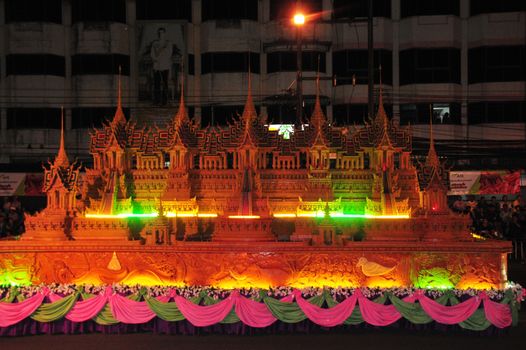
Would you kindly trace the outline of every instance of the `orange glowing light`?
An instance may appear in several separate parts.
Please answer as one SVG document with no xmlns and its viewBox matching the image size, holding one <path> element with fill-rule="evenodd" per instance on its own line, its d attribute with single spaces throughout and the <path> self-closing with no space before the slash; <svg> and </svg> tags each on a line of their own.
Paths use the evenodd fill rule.
<svg viewBox="0 0 526 350">
<path fill-rule="evenodd" d="M 274 213 L 273 216 L 277 218 L 292 218 L 296 217 L 296 214 L 294 213 Z"/>
<path fill-rule="evenodd" d="M 179 217 L 193 217 L 198 216 L 194 213 L 176 213 L 176 216 Z"/>
<path fill-rule="evenodd" d="M 305 17 L 304 14 L 300 13 L 296 13 L 293 17 L 293 23 L 298 26 L 304 25 L 305 21 Z"/>
<path fill-rule="evenodd" d="M 176 212 L 168 212 L 164 215 L 167 217 L 173 218 L 174 217 L 191 217 L 210 218 L 214 218 L 218 216 L 218 214 L 214 213 L 192 213 L 184 212 L 180 213 Z"/>
<path fill-rule="evenodd" d="M 218 214 L 214 213 L 198 213 L 197 216 L 200 217 L 208 217 L 213 218 L 211 217 L 215 218 L 218 217 Z"/>
<path fill-rule="evenodd" d="M 261 217 L 258 215 L 229 215 L 228 218 L 233 219 L 258 219 Z"/>
</svg>

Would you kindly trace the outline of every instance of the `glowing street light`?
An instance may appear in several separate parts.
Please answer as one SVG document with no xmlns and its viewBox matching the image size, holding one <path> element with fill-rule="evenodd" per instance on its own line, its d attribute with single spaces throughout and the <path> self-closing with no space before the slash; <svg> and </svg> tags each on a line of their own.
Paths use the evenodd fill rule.
<svg viewBox="0 0 526 350">
<path fill-rule="evenodd" d="M 305 22 L 305 16 L 301 13 L 296 13 L 293 18 L 293 22 L 296 26 L 300 26 L 304 24 Z"/>
</svg>

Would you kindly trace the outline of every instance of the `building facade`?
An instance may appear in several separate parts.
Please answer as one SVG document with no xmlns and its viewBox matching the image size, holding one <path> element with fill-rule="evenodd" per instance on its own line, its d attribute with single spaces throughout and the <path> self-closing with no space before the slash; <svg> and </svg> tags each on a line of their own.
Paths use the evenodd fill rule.
<svg viewBox="0 0 526 350">
<path fill-rule="evenodd" d="M 187 0 L 174 2 L 137 0 L 90 1 L 84 0 L 0 0 L 0 140 L 0 163 L 12 166 L 40 161 L 55 154 L 59 145 L 60 105 L 65 107 L 65 142 L 71 155 L 89 162 L 89 130 L 112 118 L 117 99 L 118 71 L 122 76 L 124 114 L 140 124 L 165 124 L 176 112 L 183 79 L 189 116 L 202 125 L 226 125 L 241 115 L 246 96 L 249 70 L 252 77 L 252 92 L 256 108 L 269 124 L 286 124 L 294 122 L 297 30 L 289 21 L 297 2 L 268 0 Z M 417 148 L 419 138 L 426 138 L 430 104 L 432 103 L 436 142 L 442 154 L 468 160 L 473 154 L 498 161 L 498 152 L 507 149 L 522 155 L 526 137 L 526 4 L 522 1 L 451 0 L 435 1 L 397 0 L 375 0 L 374 5 L 374 38 L 375 66 L 381 66 L 386 108 L 396 124 L 412 126 Z M 314 13 L 301 29 L 304 107 L 304 119 L 308 120 L 314 107 L 316 88 L 314 78 L 318 70 L 321 76 L 320 101 L 329 121 L 336 125 L 363 124 L 367 118 L 367 24 L 363 20 L 367 13 L 367 0 L 308 0 L 301 3 L 306 13 Z M 377 69 L 374 80 L 379 83 L 380 75 Z"/>
</svg>

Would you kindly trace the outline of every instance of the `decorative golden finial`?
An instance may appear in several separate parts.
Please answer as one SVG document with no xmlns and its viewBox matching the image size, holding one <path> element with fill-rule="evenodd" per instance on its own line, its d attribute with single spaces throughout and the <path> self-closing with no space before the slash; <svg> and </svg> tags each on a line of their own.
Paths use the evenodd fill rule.
<svg viewBox="0 0 526 350">
<path fill-rule="evenodd" d="M 314 108 L 313 112 L 310 119 L 310 123 L 315 127 L 316 131 L 316 135 L 313 144 L 321 145 L 322 144 L 326 146 L 327 142 L 323 133 L 322 129 L 325 122 L 326 118 L 321 107 L 320 94 L 320 82 L 319 61 L 318 57 L 318 69 L 316 79 L 316 96 Z"/>
<path fill-rule="evenodd" d="M 181 64 L 181 87 L 180 102 L 180 106 L 183 105 L 184 107 L 184 82 L 185 84 L 184 77 L 185 79 L 184 72 L 184 60 Z"/>
<path fill-rule="evenodd" d="M 320 94 L 320 79 L 319 68 L 317 73 L 316 80 L 316 95 L 315 104 L 313 112 L 311 116 L 311 122 L 316 129 L 320 129 L 325 121 L 325 116 L 321 107 Z"/>
<path fill-rule="evenodd" d="M 248 124 L 255 118 L 257 118 L 257 115 L 253 101 L 251 90 L 251 79 L 250 54 L 249 52 L 248 67 L 248 86 L 247 99 L 244 108 L 242 116 L 242 118 L 245 123 L 245 129 L 248 129 Z"/>
<path fill-rule="evenodd" d="M 383 94 L 382 73 L 382 69 L 380 64 L 379 69 L 379 94 L 378 109 L 376 119 L 382 123 L 382 127 L 387 130 L 388 123 L 388 119 L 384 108 L 383 101 Z"/>
<path fill-rule="evenodd" d="M 59 149 L 57 155 L 55 159 L 54 165 L 57 166 L 61 167 L 65 167 L 69 166 L 69 162 L 65 148 L 64 133 L 64 109 L 62 105 L 61 107 L 61 127 L 60 142 Z"/>
<path fill-rule="evenodd" d="M 188 116 L 186 112 L 184 98 L 184 62 L 181 66 L 181 85 L 180 98 L 180 102 L 177 113 L 174 117 L 174 121 L 175 127 L 176 129 L 180 127 L 184 122 L 188 122 Z"/>
<path fill-rule="evenodd" d="M 122 72 L 121 67 L 119 64 L 118 82 L 118 108 L 122 108 L 122 103 L 121 86 L 121 76 Z"/>
<path fill-rule="evenodd" d="M 381 118 L 382 118 L 383 127 L 387 129 L 388 119 L 384 108 L 383 99 L 383 93 L 382 72 L 382 67 L 383 66 L 379 65 L 379 94 L 378 111 L 377 115 Z"/>
<path fill-rule="evenodd" d="M 121 81 L 121 67 L 119 64 L 118 85 L 118 89 L 117 108 L 113 120 L 113 124 L 120 124 L 120 123 L 124 124 L 127 122 L 123 112 L 122 105 Z"/>
<path fill-rule="evenodd" d="M 433 122 L 432 124 L 433 117 L 433 113 L 432 104 L 429 105 L 430 111 L 430 115 L 429 119 L 430 141 L 429 139 L 430 144 L 428 153 L 426 161 L 426 165 L 434 167 L 438 167 L 440 166 L 440 162 L 437 154 L 435 148 L 433 130 Z"/>
<path fill-rule="evenodd" d="M 374 123 L 382 129 L 381 134 L 380 142 L 377 144 L 384 146 L 392 147 L 392 144 L 389 135 L 388 131 L 389 127 L 389 120 L 385 111 L 383 103 L 383 96 L 382 73 L 381 64 L 379 67 L 380 80 L 378 109 L 377 114 L 375 118 Z"/>
</svg>

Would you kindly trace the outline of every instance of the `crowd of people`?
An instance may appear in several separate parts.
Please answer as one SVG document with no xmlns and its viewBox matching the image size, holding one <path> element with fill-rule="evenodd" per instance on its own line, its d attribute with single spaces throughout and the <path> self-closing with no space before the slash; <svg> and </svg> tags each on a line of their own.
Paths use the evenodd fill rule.
<svg viewBox="0 0 526 350">
<path fill-rule="evenodd" d="M 471 228 L 472 232 L 476 233 L 485 238 L 493 238 L 510 240 L 522 248 L 526 240 L 526 208 L 520 204 L 519 198 L 512 200 L 505 195 L 503 195 L 499 201 L 495 195 L 488 200 L 482 196 L 477 200 L 473 196 L 464 200 L 459 195 L 452 203 L 452 210 L 459 213 L 469 215 L 472 220 Z M 518 253 L 515 248 L 515 255 L 519 255 L 519 259 L 524 260 L 524 252 Z"/>
<path fill-rule="evenodd" d="M 24 218 L 24 211 L 21 203 L 17 197 L 4 197 L 3 204 L 0 211 L 0 238 L 10 237 L 14 236 L 18 236 L 25 231 Z"/>
</svg>

